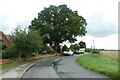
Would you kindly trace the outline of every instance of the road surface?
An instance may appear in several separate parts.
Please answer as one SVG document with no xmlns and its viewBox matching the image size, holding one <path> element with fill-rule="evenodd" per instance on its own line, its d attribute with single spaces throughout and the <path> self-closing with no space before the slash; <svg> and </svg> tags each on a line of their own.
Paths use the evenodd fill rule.
<svg viewBox="0 0 120 80">
<path fill-rule="evenodd" d="M 69 56 L 59 57 L 62 58 L 61 62 L 58 62 L 60 63 L 56 65 L 52 65 L 53 62 L 57 59 L 59 58 L 51 58 L 42 60 L 37 64 L 35 65 L 26 72 L 25 73 L 22 77 L 23 78 L 109 78 L 105 76 L 91 71 L 86 69 L 82 67 L 76 63 L 76 59 L 81 55 L 76 55 L 76 54 L 72 56 Z"/>
</svg>

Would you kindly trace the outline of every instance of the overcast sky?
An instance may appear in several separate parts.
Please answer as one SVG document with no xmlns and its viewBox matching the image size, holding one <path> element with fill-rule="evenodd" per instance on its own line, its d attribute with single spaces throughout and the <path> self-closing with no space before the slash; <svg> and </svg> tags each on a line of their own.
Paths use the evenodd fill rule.
<svg viewBox="0 0 120 80">
<path fill-rule="evenodd" d="M 82 40 L 86 42 L 88 48 L 89 47 L 92 45 L 93 38 L 94 39 L 96 48 L 113 49 L 118 49 L 118 1 L 120 0 L 0 0 L 0 31 L 1 29 L 4 33 L 9 34 L 15 29 L 17 25 L 21 25 L 22 28 L 28 27 L 30 24 L 31 20 L 33 20 L 35 16 L 36 18 L 38 13 L 39 12 L 45 8 L 43 7 L 49 7 L 50 5 L 54 5 L 59 6 L 57 5 L 65 4 L 71 9 L 74 11 L 77 10 L 79 14 L 79 15 L 83 16 L 86 20 L 88 25 L 86 26 L 87 30 L 87 33 L 85 37 L 80 37 L 76 38 L 79 40 L 75 43 L 77 43 Z"/>
</svg>

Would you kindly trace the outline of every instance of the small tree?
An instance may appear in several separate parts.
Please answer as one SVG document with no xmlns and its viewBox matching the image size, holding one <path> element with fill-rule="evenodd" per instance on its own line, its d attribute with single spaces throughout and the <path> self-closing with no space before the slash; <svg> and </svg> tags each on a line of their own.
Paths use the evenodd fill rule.
<svg viewBox="0 0 120 80">
<path fill-rule="evenodd" d="M 43 47 L 43 43 L 42 38 L 39 34 L 39 31 L 35 30 L 29 30 L 28 35 L 28 41 L 27 39 L 28 45 L 26 45 L 28 49 L 27 49 L 30 54 L 33 52 L 39 52 Z M 32 52 L 29 52 L 30 51 Z"/>
<path fill-rule="evenodd" d="M 71 50 L 74 51 L 81 49 L 80 48 L 78 44 L 72 44 L 70 47 Z"/>
<path fill-rule="evenodd" d="M 78 43 L 81 49 L 82 48 L 86 48 L 86 43 L 82 41 Z"/>
<path fill-rule="evenodd" d="M 30 57 L 33 51 L 34 52 L 38 52 L 42 47 L 42 38 L 39 34 L 38 31 L 34 30 L 31 31 L 30 29 L 28 32 L 24 29 L 25 30 L 21 30 L 18 26 L 12 34 L 12 40 L 14 49 L 18 52 L 18 56 L 20 61 L 20 58 L 24 56 L 25 57 Z"/>
<path fill-rule="evenodd" d="M 25 49 L 24 51 L 25 47 L 25 41 L 27 37 L 27 34 L 25 30 L 21 30 L 20 27 L 17 27 L 13 33 L 12 34 L 12 40 L 14 48 L 18 53 L 19 61 L 23 52 L 24 54 Z"/>
</svg>

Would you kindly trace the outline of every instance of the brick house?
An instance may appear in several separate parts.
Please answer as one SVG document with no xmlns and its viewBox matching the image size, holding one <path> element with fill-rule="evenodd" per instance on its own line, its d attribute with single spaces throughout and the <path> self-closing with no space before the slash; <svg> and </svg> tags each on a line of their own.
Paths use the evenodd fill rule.
<svg viewBox="0 0 120 80">
<path fill-rule="evenodd" d="M 12 44 L 10 40 L 11 35 L 10 37 L 10 35 L 5 35 L 1 30 L 0 32 L 0 45 L 5 45 L 9 47 L 13 45 Z"/>
</svg>

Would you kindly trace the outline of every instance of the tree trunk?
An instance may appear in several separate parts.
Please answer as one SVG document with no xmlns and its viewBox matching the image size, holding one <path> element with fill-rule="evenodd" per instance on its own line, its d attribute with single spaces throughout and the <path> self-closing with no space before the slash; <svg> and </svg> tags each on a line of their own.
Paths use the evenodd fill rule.
<svg viewBox="0 0 120 80">
<path fill-rule="evenodd" d="M 61 53 L 61 51 L 59 43 L 56 43 L 55 46 L 55 50 L 59 53 Z"/>
<path fill-rule="evenodd" d="M 50 44 L 51 47 L 53 47 L 52 41 Z"/>
<path fill-rule="evenodd" d="M 19 57 L 19 62 L 21 59 L 21 52 L 20 50 Z"/>
</svg>

